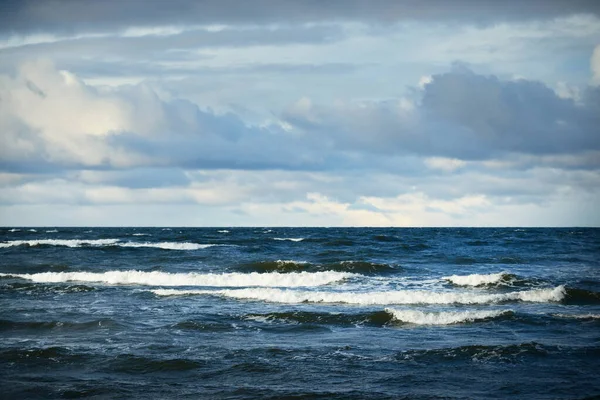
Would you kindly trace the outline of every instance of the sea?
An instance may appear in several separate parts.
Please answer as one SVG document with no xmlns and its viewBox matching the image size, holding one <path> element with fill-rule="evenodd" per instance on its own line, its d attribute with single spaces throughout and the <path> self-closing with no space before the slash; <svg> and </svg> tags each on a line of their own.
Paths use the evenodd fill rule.
<svg viewBox="0 0 600 400">
<path fill-rule="evenodd" d="M 191 228 L 0 227 L 0 398 L 5 399 L 440 399 L 600 399 L 600 229 L 590 228 Z"/>
</svg>

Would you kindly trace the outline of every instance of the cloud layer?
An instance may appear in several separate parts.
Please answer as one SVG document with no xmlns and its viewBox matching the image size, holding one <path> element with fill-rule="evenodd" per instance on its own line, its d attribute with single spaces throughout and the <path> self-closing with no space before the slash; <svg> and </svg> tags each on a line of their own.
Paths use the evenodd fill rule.
<svg viewBox="0 0 600 400">
<path fill-rule="evenodd" d="M 460 2 L 451 7 L 431 1 L 413 8 L 407 2 L 329 2 L 319 6 L 309 2 L 261 1 L 228 8 L 221 2 L 181 2 L 176 7 L 160 2 L 102 2 L 95 4 L 68 1 L 30 2 L 3 3 L 9 17 L 0 32 L 0 216 L 4 224 L 258 225 L 598 225 L 600 218 L 596 205 L 600 200 L 600 20 L 595 2 L 526 2 L 500 10 L 496 2 Z"/>
</svg>

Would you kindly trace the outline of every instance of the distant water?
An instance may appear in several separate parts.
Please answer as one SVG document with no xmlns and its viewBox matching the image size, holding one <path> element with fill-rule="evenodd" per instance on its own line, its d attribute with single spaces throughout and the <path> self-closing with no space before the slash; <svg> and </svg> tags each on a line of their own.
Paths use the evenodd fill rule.
<svg viewBox="0 0 600 400">
<path fill-rule="evenodd" d="M 462 229 L 150 228 L 0 228 L 0 397 L 12 399 L 51 398 L 128 398 L 291 399 L 502 398 L 576 399 L 600 396 L 600 229 Z"/>
</svg>

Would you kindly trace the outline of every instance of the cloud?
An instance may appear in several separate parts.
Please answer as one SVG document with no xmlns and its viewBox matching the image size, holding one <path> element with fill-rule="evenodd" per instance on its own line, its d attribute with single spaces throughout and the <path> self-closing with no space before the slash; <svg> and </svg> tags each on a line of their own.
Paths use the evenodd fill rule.
<svg viewBox="0 0 600 400">
<path fill-rule="evenodd" d="M 599 14 L 598 2 L 590 0 L 572 0 L 568 2 L 557 0 L 546 1 L 540 0 L 514 1 L 499 3 L 493 0 L 476 1 L 468 0 L 454 1 L 450 7 L 446 1 L 438 0 L 416 3 L 409 1 L 384 0 L 375 2 L 363 0 L 339 0 L 324 2 L 311 2 L 291 0 L 261 0 L 249 2 L 241 2 L 234 0 L 206 0 L 202 1 L 176 0 L 170 2 L 134 0 L 123 1 L 111 0 L 90 3 L 70 0 L 41 1 L 37 0 L 13 1 L 2 2 L 0 25 L 7 32 L 42 31 L 55 31 L 59 32 L 116 30 L 131 26 L 146 27 L 160 24 L 174 26 L 189 24 L 247 24 L 294 23 L 312 21 L 343 20 L 391 23 L 398 20 L 455 21 L 472 21 L 479 24 L 508 20 L 537 19 L 550 19 L 564 14 L 587 13 Z"/>
<path fill-rule="evenodd" d="M 504 81 L 494 76 L 479 75 L 460 65 L 451 72 L 433 75 L 430 81 L 421 83 L 422 91 L 414 106 L 405 99 L 384 102 L 338 103 L 328 107 L 314 105 L 309 99 L 303 99 L 288 109 L 285 115 L 287 122 L 308 134 L 319 133 L 330 148 L 368 151 L 385 155 L 396 153 L 453 158 L 461 160 L 474 160 L 492 158 L 512 153 L 541 155 L 548 154 L 571 154 L 600 149 L 600 134 L 597 129 L 600 124 L 600 106 L 597 89 L 588 88 L 582 101 L 578 103 L 572 99 L 559 97 L 556 92 L 540 82 L 528 80 Z"/>
<path fill-rule="evenodd" d="M 567 162 L 565 156 L 577 154 L 580 166 L 593 166 L 596 152 L 600 151 L 600 89 L 587 87 L 578 101 L 560 96 L 542 83 L 528 80 L 505 81 L 493 76 L 479 75 L 461 66 L 448 73 L 434 75 L 408 96 L 386 101 L 350 102 L 341 100 L 327 107 L 304 97 L 291 106 L 267 125 L 250 125 L 234 112 L 219 114 L 183 99 L 164 100 L 147 84 L 100 89 L 87 85 L 71 72 L 57 70 L 49 61 L 23 63 L 15 77 L 1 76 L 3 106 L 0 110 L 0 127 L 3 132 L 0 168 L 19 172 L 26 168 L 56 168 L 123 169 L 143 167 L 196 169 L 242 169 L 341 170 L 349 168 L 389 170 L 398 168 L 399 157 L 428 157 L 424 162 L 429 169 L 450 172 L 463 168 L 467 160 L 501 159 L 516 154 L 544 157 L 547 162 L 562 160 L 563 165 L 577 166 L 577 162 Z M 419 164 L 414 163 L 405 171 L 415 173 Z"/>
<path fill-rule="evenodd" d="M 594 48 L 590 63 L 592 75 L 592 80 L 593 84 L 600 86 L 600 45 L 599 45 Z"/>
</svg>

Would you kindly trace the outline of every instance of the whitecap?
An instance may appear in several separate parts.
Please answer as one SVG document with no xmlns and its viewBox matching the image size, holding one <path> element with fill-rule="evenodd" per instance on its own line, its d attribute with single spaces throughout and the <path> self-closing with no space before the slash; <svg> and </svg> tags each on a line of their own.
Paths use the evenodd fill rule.
<svg viewBox="0 0 600 400">
<path fill-rule="evenodd" d="M 278 303 L 288 303 L 292 304 L 305 303 L 339 303 L 365 305 L 421 304 L 489 304 L 513 301 L 536 302 L 557 302 L 562 300 L 566 294 L 564 286 L 559 286 L 555 288 L 539 289 L 499 294 L 486 294 L 451 292 L 414 291 L 408 290 L 373 292 L 334 292 L 289 290 L 270 288 L 256 288 L 229 290 L 180 290 L 166 289 L 152 291 L 159 296 L 187 295 L 215 295 L 243 300 L 254 300 Z"/>
<path fill-rule="evenodd" d="M 185 242 L 160 242 L 156 243 L 152 242 L 124 242 L 122 243 L 116 243 L 116 245 L 121 247 L 142 248 L 156 248 L 168 250 L 194 250 L 203 249 L 215 246 L 220 246 L 215 244 L 201 244 Z"/>
<path fill-rule="evenodd" d="M 552 314 L 554 317 L 570 319 L 600 319 L 600 314 L 594 314 L 590 313 L 586 314 L 567 314 L 560 313 L 556 314 Z"/>
<path fill-rule="evenodd" d="M 427 312 L 416 310 L 406 310 L 387 308 L 384 310 L 396 320 L 417 325 L 445 325 L 479 321 L 494 318 L 501 316 L 507 315 L 514 312 L 511 310 L 477 310 L 457 311 Z"/>
<path fill-rule="evenodd" d="M 170 273 L 158 271 L 145 271 L 129 270 L 127 271 L 108 271 L 103 273 L 81 272 L 50 272 L 31 274 L 10 274 L 0 273 L 0 276 L 22 278 L 38 283 L 79 282 L 96 282 L 114 285 L 132 285 L 130 284 L 153 286 L 188 286 L 221 287 L 308 287 L 325 285 L 351 278 L 355 274 L 328 271 L 310 273 L 306 272 L 284 273 L 273 272 L 269 273 L 225 273 L 219 274 L 209 273 L 205 274 L 197 273 Z"/>
<path fill-rule="evenodd" d="M 299 242 L 305 239 L 303 238 L 273 238 L 274 240 L 283 241 L 288 241 Z"/>
<path fill-rule="evenodd" d="M 110 246 L 114 246 L 134 248 L 156 248 L 168 250 L 196 250 L 216 246 L 223 246 L 215 244 L 201 244 L 186 242 L 123 242 L 118 239 L 70 239 L 66 240 L 58 239 L 40 239 L 38 240 L 17 240 L 0 243 L 0 248 L 26 245 L 31 246 L 47 245 L 54 246 L 77 247 L 89 246 L 93 247 Z"/>
<path fill-rule="evenodd" d="M 498 272 L 500 273 L 486 274 L 474 274 L 462 276 L 463 275 L 455 275 L 443 277 L 442 279 L 446 280 L 456 285 L 463 286 L 478 286 L 494 284 L 499 283 L 505 281 L 512 276 L 507 272 Z"/>
<path fill-rule="evenodd" d="M 33 246 L 45 245 L 70 247 L 93 246 L 104 246 L 116 244 L 119 240 L 117 239 L 97 239 L 93 240 L 81 239 L 70 239 L 66 240 L 62 239 L 40 239 L 38 240 L 17 240 L 0 243 L 0 248 L 26 245 Z"/>
</svg>

